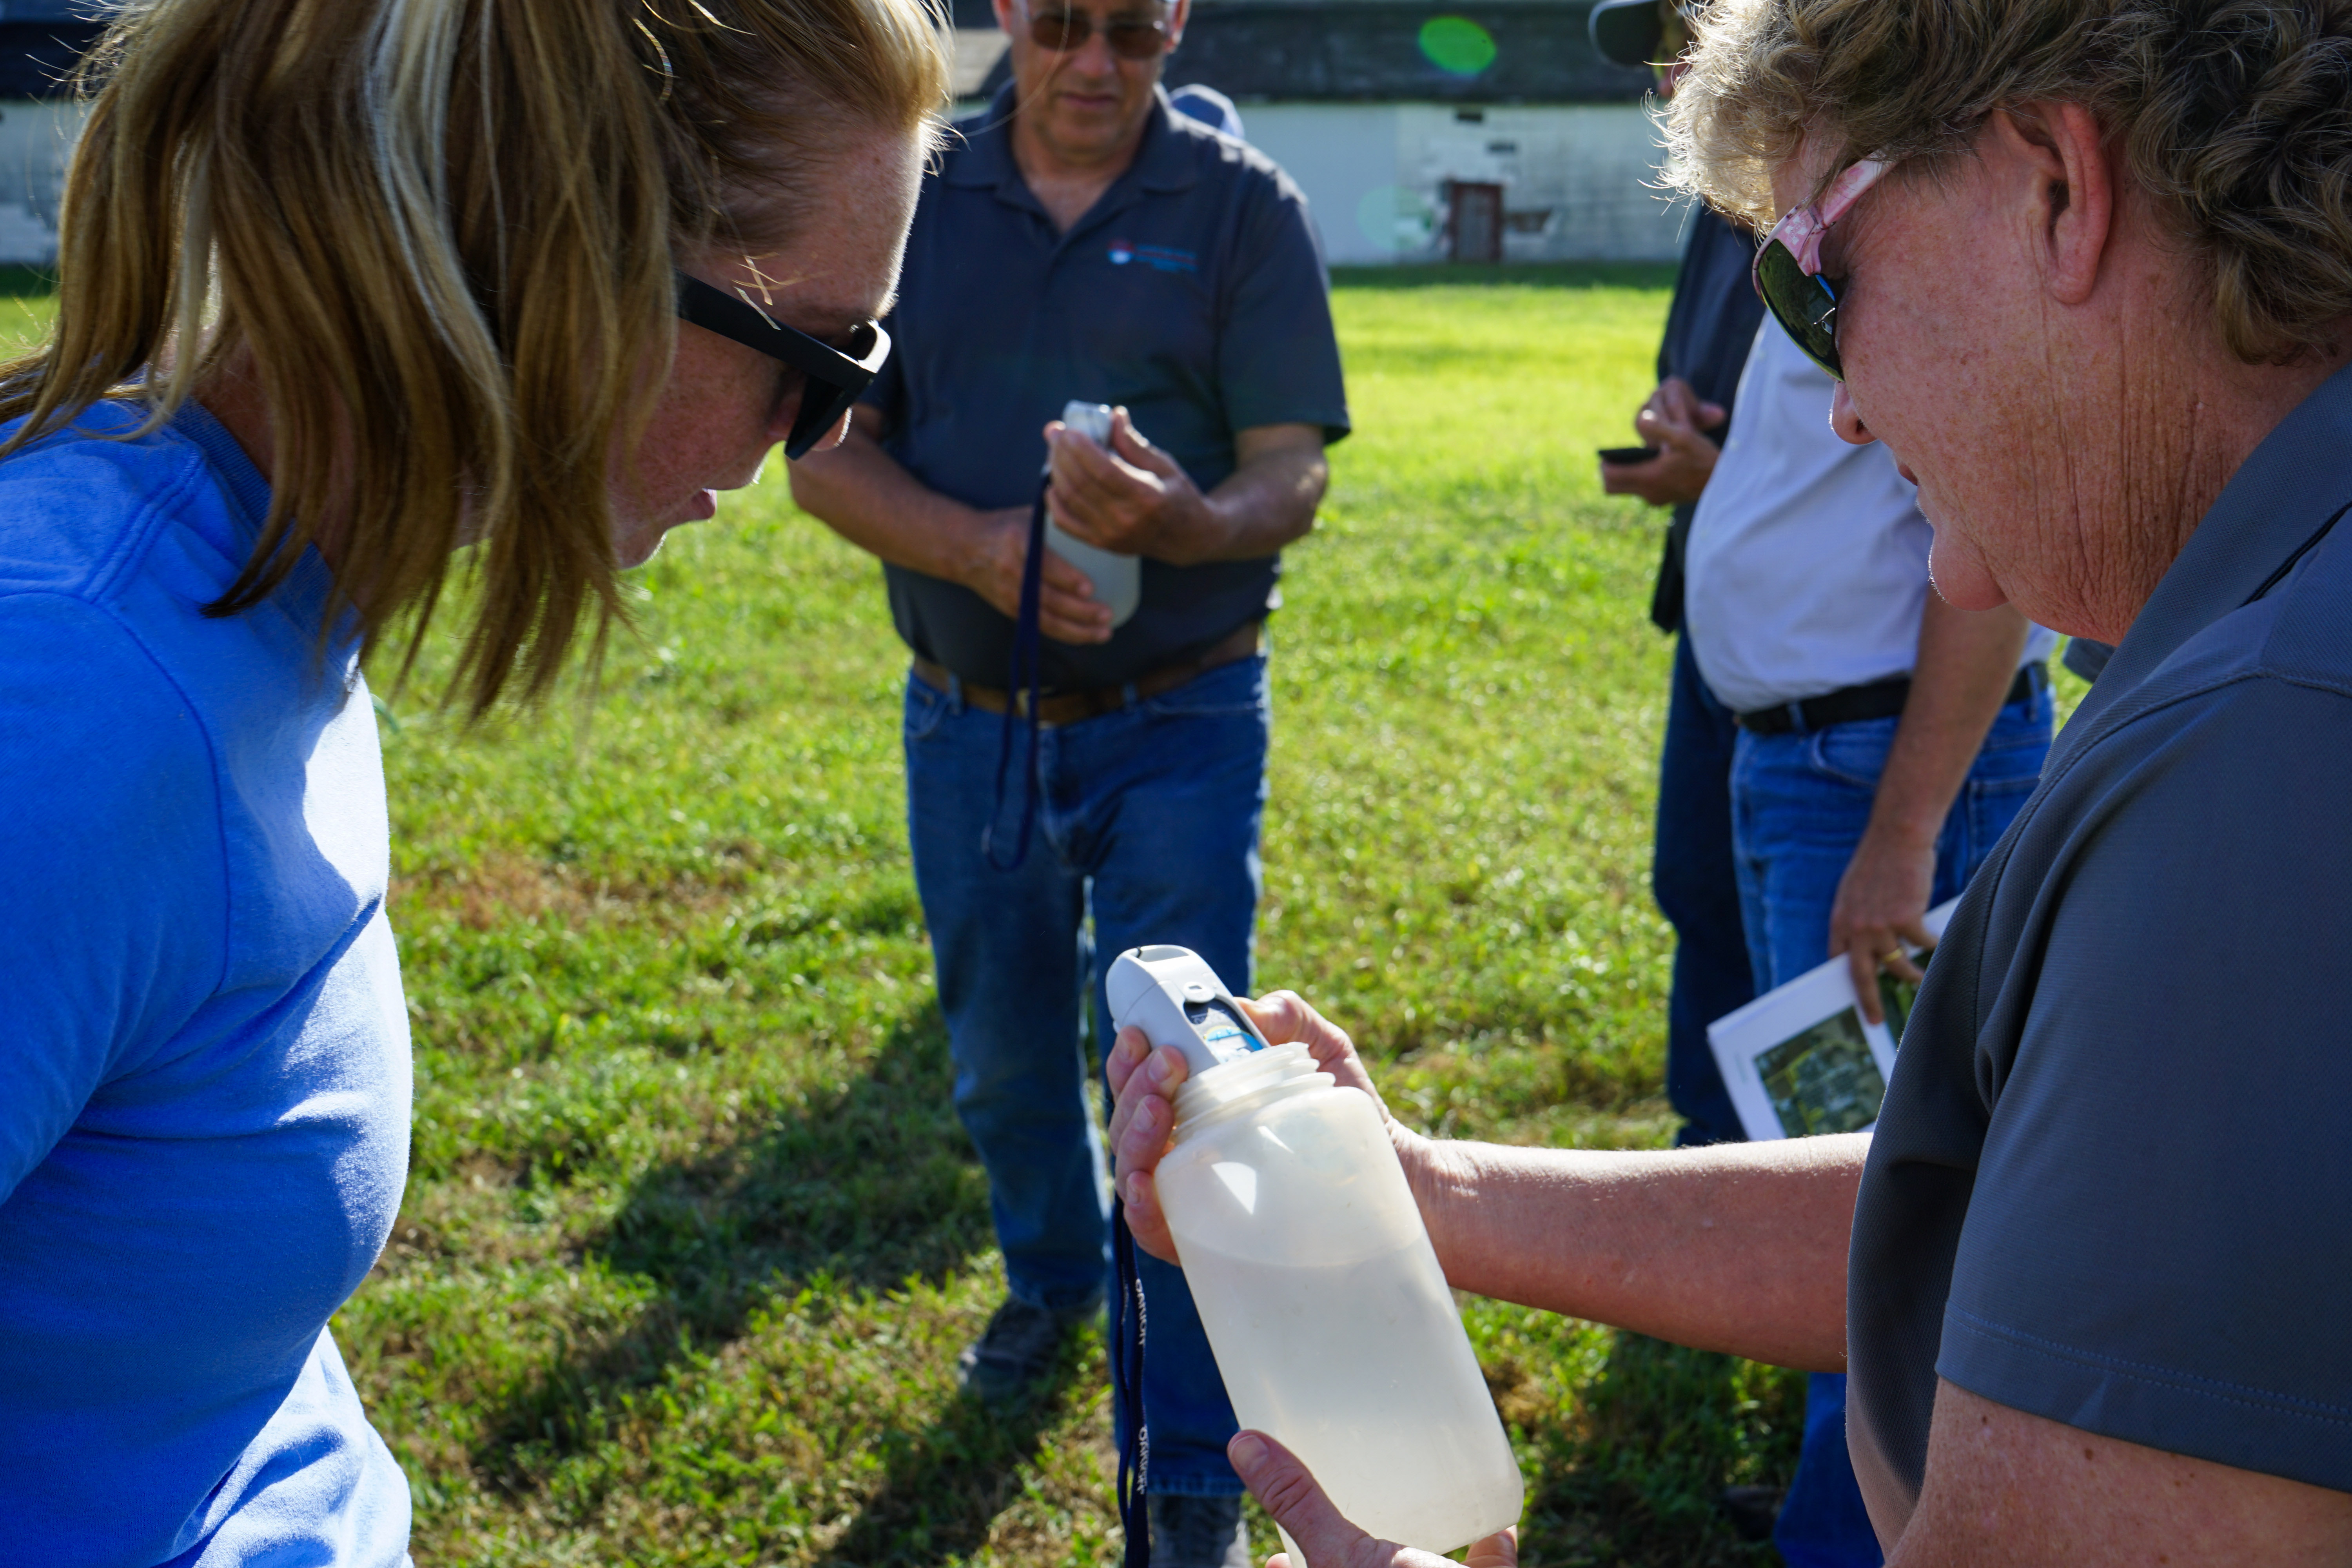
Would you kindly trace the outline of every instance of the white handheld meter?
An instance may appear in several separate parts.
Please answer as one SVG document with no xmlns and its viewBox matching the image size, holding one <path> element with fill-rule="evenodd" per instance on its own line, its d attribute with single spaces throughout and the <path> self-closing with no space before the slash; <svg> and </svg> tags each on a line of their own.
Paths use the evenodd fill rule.
<svg viewBox="0 0 2352 1568">
<path fill-rule="evenodd" d="M 1270 1046 L 1211 967 L 1192 950 L 1173 945 L 1150 945 L 1128 951 L 1113 962 L 1105 984 L 1117 1029 L 1140 1027 L 1153 1047 L 1172 1046 L 1182 1051 L 1193 1074 Z"/>
<path fill-rule="evenodd" d="M 1071 428 L 1083 432 L 1098 444 L 1108 447 L 1111 439 L 1114 416 L 1112 405 L 1073 399 L 1066 403 L 1062 416 L 1063 422 Z"/>
</svg>

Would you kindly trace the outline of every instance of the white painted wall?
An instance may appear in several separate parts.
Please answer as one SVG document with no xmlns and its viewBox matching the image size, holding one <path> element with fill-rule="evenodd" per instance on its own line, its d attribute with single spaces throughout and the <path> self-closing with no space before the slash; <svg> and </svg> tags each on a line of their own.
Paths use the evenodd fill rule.
<svg viewBox="0 0 2352 1568">
<path fill-rule="evenodd" d="M 956 101 L 955 112 L 959 118 L 984 105 L 985 100 L 977 96 L 985 79 L 1009 47 L 1009 37 L 994 26 L 987 28 L 943 28 L 942 40 L 948 47 L 951 89 Z"/>
<path fill-rule="evenodd" d="M 1252 103 L 1240 106 L 1248 139 L 1282 164 L 1307 194 L 1333 264 L 1442 260 L 1444 185 L 1448 179 L 1496 182 L 1505 187 L 1506 211 L 1541 227 L 1506 235 L 1507 260 L 1672 260 L 1679 254 L 1685 209 L 1653 188 L 1660 153 L 1655 127 L 1640 105 L 1488 107 L 1475 123 L 1452 106 L 1433 104 Z M 47 264 L 55 259 L 57 211 L 68 157 L 87 110 L 72 100 L 0 100 L 0 264 Z"/>
<path fill-rule="evenodd" d="M 1523 214 L 1533 232 L 1506 232 L 1506 260 L 1672 260 L 1679 254 L 1685 209 L 1654 188 L 1660 152 L 1655 126 L 1639 105 L 1489 107 L 1473 122 L 1453 106 L 1431 104 L 1251 103 L 1241 106 L 1247 139 L 1282 164 L 1307 194 L 1333 263 L 1358 264 L 1443 259 L 1444 188 L 1449 179 L 1502 184 L 1507 214 Z"/>
<path fill-rule="evenodd" d="M 55 260 L 57 247 L 57 216 L 67 162 L 86 114 L 86 105 L 68 100 L 0 100 L 0 264 L 47 265 Z"/>
</svg>

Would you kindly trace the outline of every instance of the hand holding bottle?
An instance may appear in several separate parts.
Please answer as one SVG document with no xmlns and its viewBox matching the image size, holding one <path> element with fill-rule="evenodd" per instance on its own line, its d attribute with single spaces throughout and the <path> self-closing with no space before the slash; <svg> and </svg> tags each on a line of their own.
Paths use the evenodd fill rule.
<svg viewBox="0 0 2352 1568">
<path fill-rule="evenodd" d="M 1109 1131 L 1117 1190 L 1126 1202 L 1128 1222 L 1139 1247 L 1166 1262 L 1179 1262 L 1150 1177 L 1167 1150 L 1174 1121 L 1173 1100 L 1190 1072 L 1181 1052 L 1170 1047 L 1153 1050 L 1140 1029 L 1121 1030 L 1105 1068 L 1115 1100 Z M 1307 1047 L 1319 1070 L 1332 1075 L 1338 1086 L 1361 1089 L 1376 1103 L 1418 1198 L 1434 1157 L 1431 1141 L 1398 1123 L 1389 1113 L 1349 1037 L 1296 994 L 1286 990 L 1240 1003 L 1270 1044 L 1301 1043 Z"/>
<path fill-rule="evenodd" d="M 1286 1447 L 1260 1432 L 1243 1431 L 1228 1444 L 1228 1456 L 1239 1475 L 1289 1539 L 1295 1542 L 1314 1568 L 1453 1568 L 1448 1559 L 1373 1538 L 1343 1518 L 1308 1471 Z M 1506 1530 L 1471 1545 L 1465 1559 L 1466 1568 L 1517 1568 L 1516 1530 Z M 1267 1568 L 1295 1568 L 1285 1552 L 1272 1558 Z"/>
<path fill-rule="evenodd" d="M 1292 994 L 1254 1003 L 1231 996 L 1187 951 L 1160 947 L 1121 956 L 1111 987 L 1123 1028 L 1107 1065 L 1116 1099 L 1110 1136 L 1128 1226 L 1139 1246 L 1182 1267 L 1239 1421 L 1247 1428 L 1228 1448 L 1237 1472 L 1289 1529 L 1286 1509 L 1301 1524 L 1289 1555 L 1317 1568 L 1437 1568 L 1437 1552 L 1469 1545 L 1493 1568 L 1516 1563 L 1510 1527 L 1524 1505 L 1524 1485 L 1421 1215 L 1423 1183 L 1442 1183 L 1443 1147 L 1403 1128 L 1387 1112 L 1349 1037 Z M 1200 1032 L 1212 1006 L 1239 1012 L 1213 1039 Z M 1165 1003 L 1189 974 L 1181 1022 Z M 1256 1038 L 1245 1049 L 1214 1050 L 1215 1039 L 1237 1046 L 1243 1024 Z"/>
</svg>

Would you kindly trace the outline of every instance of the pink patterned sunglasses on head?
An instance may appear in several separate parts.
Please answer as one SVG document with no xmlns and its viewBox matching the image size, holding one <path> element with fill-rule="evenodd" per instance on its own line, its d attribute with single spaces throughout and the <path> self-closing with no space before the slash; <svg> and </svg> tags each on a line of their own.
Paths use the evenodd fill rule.
<svg viewBox="0 0 2352 1568">
<path fill-rule="evenodd" d="M 1878 158 L 1865 158 L 1841 171 L 1817 202 L 1790 210 L 1770 230 L 1753 264 L 1752 279 L 1760 300 L 1802 351 L 1833 378 L 1844 379 L 1836 340 L 1836 291 L 1821 275 L 1821 247 L 1826 233 L 1892 165 Z"/>
</svg>

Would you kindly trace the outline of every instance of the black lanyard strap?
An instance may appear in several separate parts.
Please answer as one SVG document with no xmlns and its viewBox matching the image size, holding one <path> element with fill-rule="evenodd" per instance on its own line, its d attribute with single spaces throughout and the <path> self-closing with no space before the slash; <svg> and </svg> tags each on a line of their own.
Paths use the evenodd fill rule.
<svg viewBox="0 0 2352 1568">
<path fill-rule="evenodd" d="M 982 848 L 988 866 L 1000 872 L 1012 872 L 1025 861 L 1037 814 L 1040 787 L 1038 767 L 1041 725 L 1039 718 L 1042 559 L 1045 547 L 1046 495 L 1051 479 L 1041 479 L 1031 518 L 1010 667 L 991 813 L 982 836 Z M 1011 859 L 1000 862 L 994 850 L 995 832 L 1003 814 L 1007 773 L 1012 755 L 1016 709 L 1028 729 L 1028 742 L 1023 806 Z M 1024 710 L 1019 696 L 1025 687 L 1028 696 Z"/>
<path fill-rule="evenodd" d="M 1145 1300 L 1137 1265 L 1135 1246 L 1120 1199 L 1114 1198 L 1112 1216 L 1113 1249 L 1118 1292 L 1110 1356 L 1119 1454 L 1117 1479 L 1117 1499 L 1125 1537 L 1123 1568 L 1149 1568 L 1150 1556 L 1148 1501 L 1149 1438 L 1141 1404 L 1145 1331 Z"/>
<path fill-rule="evenodd" d="M 989 825 L 983 830 L 981 845 L 989 866 L 1002 873 L 1017 869 L 1026 858 L 1039 806 L 1040 602 L 1048 478 L 1042 479 L 1032 513 Z M 1125 1539 L 1123 1568 L 1149 1568 L 1150 1553 L 1148 1507 L 1149 1439 L 1141 1405 L 1146 1308 L 1132 1236 L 1120 1201 L 1114 1198 L 1111 1219 L 1118 1291 L 1110 1357 L 1119 1453 L 1116 1492 Z M 999 861 L 994 849 L 994 832 L 1003 816 L 1016 714 L 1028 728 L 1028 742 L 1023 809 L 1010 861 Z M 1019 697 L 1025 687 L 1028 695 L 1025 708 Z"/>
</svg>

